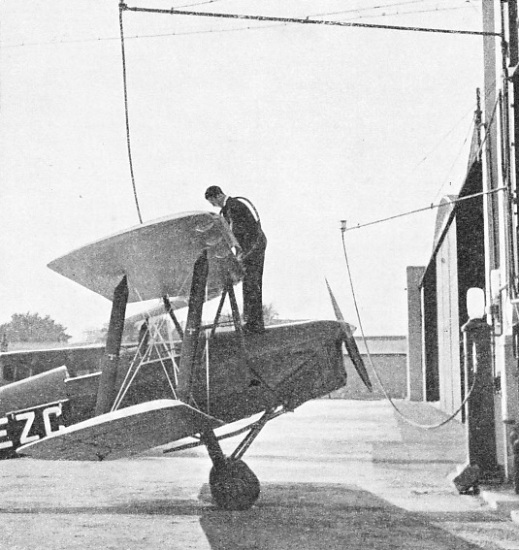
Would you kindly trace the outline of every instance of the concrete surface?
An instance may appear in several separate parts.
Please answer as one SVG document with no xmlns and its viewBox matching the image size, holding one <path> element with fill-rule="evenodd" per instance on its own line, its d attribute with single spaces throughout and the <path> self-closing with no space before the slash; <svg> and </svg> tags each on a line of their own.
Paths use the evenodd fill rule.
<svg viewBox="0 0 519 550">
<path fill-rule="evenodd" d="M 482 486 L 481 497 L 494 509 L 501 512 L 510 514 L 515 522 L 517 514 L 512 514 L 512 512 L 517 511 L 519 512 L 519 495 L 515 494 L 512 485 L 505 484 L 501 486 L 487 487 Z"/>
<path fill-rule="evenodd" d="M 21 459 L 1 462 L 0 474 L 2 493 L 0 501 L 0 549 L 19 550 L 104 548 L 109 549 L 199 549 L 228 550 L 403 549 L 519 550 L 519 526 L 510 520 L 510 514 L 497 511 L 481 497 L 459 495 L 448 478 L 465 459 L 464 427 L 455 421 L 437 430 L 423 430 L 405 423 L 386 401 L 322 400 L 313 401 L 271 422 L 244 457 L 263 483 L 260 498 L 251 510 L 244 512 L 223 512 L 213 507 L 207 484 L 210 462 L 202 448 L 166 455 L 156 449 L 137 459 L 98 463 L 60 463 Z M 400 401 L 397 407 L 416 422 L 431 425 L 446 417 L 430 405 Z M 223 442 L 228 452 L 237 444 L 233 439 Z"/>
</svg>

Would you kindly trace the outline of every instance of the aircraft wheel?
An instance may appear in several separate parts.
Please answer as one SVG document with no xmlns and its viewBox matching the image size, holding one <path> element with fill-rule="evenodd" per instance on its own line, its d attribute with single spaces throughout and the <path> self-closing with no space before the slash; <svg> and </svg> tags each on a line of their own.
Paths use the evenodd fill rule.
<svg viewBox="0 0 519 550">
<path fill-rule="evenodd" d="M 260 483 L 257 477 L 247 465 L 241 460 L 226 459 L 223 463 L 212 467 L 209 478 L 210 487 L 212 496 L 218 507 L 227 510 L 247 510 L 252 506 L 259 496 L 260 492 Z"/>
</svg>

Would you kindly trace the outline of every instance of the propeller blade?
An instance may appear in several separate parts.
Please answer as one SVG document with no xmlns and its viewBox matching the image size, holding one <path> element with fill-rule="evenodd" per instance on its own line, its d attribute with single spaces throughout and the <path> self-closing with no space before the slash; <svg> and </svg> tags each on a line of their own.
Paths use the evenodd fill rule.
<svg viewBox="0 0 519 550">
<path fill-rule="evenodd" d="M 327 279 L 325 277 L 325 280 L 328 290 L 332 304 L 335 314 L 337 320 L 340 321 L 344 321 L 344 318 L 337 302 L 331 288 Z"/>
<path fill-rule="evenodd" d="M 343 329 L 344 339 L 343 339 L 349 356 L 358 374 L 365 385 L 371 392 L 373 389 L 368 373 L 365 367 L 364 362 L 360 353 L 356 342 L 353 336 L 354 327 L 345 321 L 339 306 L 332 291 L 327 279 L 325 279 L 328 290 L 337 321 L 340 323 Z"/>
</svg>

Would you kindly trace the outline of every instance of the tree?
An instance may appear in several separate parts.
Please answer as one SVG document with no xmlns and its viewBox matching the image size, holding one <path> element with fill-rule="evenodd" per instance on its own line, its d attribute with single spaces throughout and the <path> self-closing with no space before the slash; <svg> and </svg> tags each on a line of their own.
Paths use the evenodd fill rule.
<svg viewBox="0 0 519 550">
<path fill-rule="evenodd" d="M 263 307 L 263 311 L 264 323 L 266 326 L 274 324 L 279 320 L 279 316 L 277 310 L 276 312 L 272 304 L 265 305 L 264 303 Z"/>
<path fill-rule="evenodd" d="M 66 328 L 56 322 L 48 316 L 42 317 L 37 313 L 32 313 L 28 312 L 24 314 L 13 314 L 10 322 L 0 325 L 0 334 L 6 334 L 8 342 L 66 342 L 72 337 L 66 333 Z"/>
<path fill-rule="evenodd" d="M 95 328 L 91 327 L 82 332 L 82 342 L 87 344 L 91 344 L 104 343 L 106 340 L 108 329 L 108 325 L 105 325 L 101 328 Z"/>
</svg>

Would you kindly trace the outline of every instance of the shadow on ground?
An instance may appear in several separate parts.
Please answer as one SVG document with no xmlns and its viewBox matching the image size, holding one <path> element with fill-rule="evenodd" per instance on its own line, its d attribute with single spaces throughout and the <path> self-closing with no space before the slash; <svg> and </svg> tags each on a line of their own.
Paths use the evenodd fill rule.
<svg viewBox="0 0 519 550">
<path fill-rule="evenodd" d="M 316 484 L 278 485 L 264 485 L 263 495 L 257 505 L 247 512 L 224 512 L 211 509 L 204 509 L 199 520 L 213 550 L 246 549 L 263 550 L 305 550 L 347 548 L 351 550 L 389 549 L 438 550 L 450 549 L 473 550 L 480 547 L 455 536 L 432 524 L 425 515 L 411 513 L 395 506 L 365 490 L 339 485 Z M 209 495 L 201 494 L 201 500 L 207 499 Z"/>
<path fill-rule="evenodd" d="M 142 544 L 160 536 L 160 540 L 176 540 L 182 522 L 201 526 L 198 543 L 190 548 L 220 550 L 315 550 L 319 549 L 380 550 L 396 549 L 445 550 L 474 550 L 483 548 L 439 527 L 438 522 L 471 522 L 484 521 L 483 513 L 464 513 L 420 514 L 406 511 L 371 493 L 355 486 L 310 483 L 284 484 L 265 483 L 259 500 L 253 508 L 244 512 L 228 512 L 216 509 L 212 503 L 208 486 L 204 485 L 197 499 L 175 498 L 142 499 L 115 504 L 52 507 L 42 504 L 29 507 L 0 508 L 0 513 L 11 515 L 18 522 L 24 517 L 39 517 L 43 523 L 59 522 L 61 537 L 79 537 L 72 523 L 77 516 L 88 527 L 90 542 L 103 540 L 103 534 L 92 531 L 102 527 L 106 536 L 106 529 L 110 524 L 110 537 L 121 544 L 129 525 L 141 525 Z M 109 548 L 124 548 L 116 543 Z M 141 521 L 146 520 L 147 528 Z"/>
</svg>

